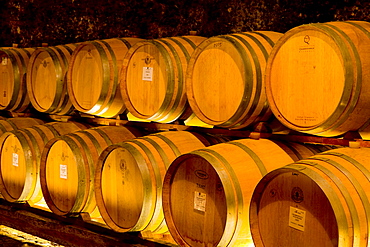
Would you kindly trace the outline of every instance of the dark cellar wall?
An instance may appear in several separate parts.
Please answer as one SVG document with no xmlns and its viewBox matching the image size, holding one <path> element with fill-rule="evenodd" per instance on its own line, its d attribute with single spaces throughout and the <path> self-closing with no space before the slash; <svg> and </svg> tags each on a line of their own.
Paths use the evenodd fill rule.
<svg viewBox="0 0 370 247">
<path fill-rule="evenodd" d="M 347 0 L 343 1 L 333 0 L 240 0 L 112 0 L 0 0 L 0 26 L 2 33 L 0 39 L 0 46 L 10 46 L 15 42 L 21 47 L 39 46 L 44 42 L 50 45 L 55 45 L 79 42 L 88 40 L 135 36 L 146 39 L 186 35 L 192 30 L 197 31 L 200 36 L 208 37 L 223 34 L 246 31 L 269 30 L 283 33 L 296 26 L 309 23 L 350 20 L 369 20 L 370 3 L 362 1 Z"/>
</svg>

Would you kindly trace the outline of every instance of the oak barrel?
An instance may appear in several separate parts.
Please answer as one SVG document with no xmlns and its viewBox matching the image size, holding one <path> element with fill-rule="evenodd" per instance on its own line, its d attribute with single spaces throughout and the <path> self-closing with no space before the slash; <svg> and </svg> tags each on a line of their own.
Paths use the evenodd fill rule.
<svg viewBox="0 0 370 247">
<path fill-rule="evenodd" d="M 80 43 L 73 53 L 67 75 L 67 87 L 68 93 L 73 105 L 78 111 L 89 114 L 104 117 L 113 117 L 126 111 L 121 95 L 119 85 L 119 74 L 125 54 L 132 45 L 141 40 L 137 38 L 114 38 L 109 39 L 90 41 Z"/>
<path fill-rule="evenodd" d="M 67 93 L 67 79 L 66 75 L 68 68 L 71 55 L 78 44 L 67 44 L 65 45 L 61 45 L 49 47 L 40 47 L 33 52 L 30 58 L 27 68 L 26 85 L 27 83 L 27 92 L 31 103 L 37 111 L 45 113 L 61 115 L 66 115 L 72 112 L 74 108 Z"/>
<path fill-rule="evenodd" d="M 275 43 L 282 35 L 281 33 L 266 31 L 258 32 L 247 32 L 211 37 L 204 41 L 195 49 L 189 62 L 186 79 L 186 91 L 189 103 L 192 110 L 199 119 L 208 124 L 227 128 L 238 129 L 250 126 L 251 124 L 262 121 L 267 121 L 272 115 L 267 103 L 267 99 L 265 93 L 264 73 L 268 57 Z"/>
<path fill-rule="evenodd" d="M 101 126 L 68 134 L 54 138 L 47 143 L 42 154 L 41 160 L 40 171 L 41 187 L 45 201 L 51 211 L 58 215 L 67 215 L 85 212 L 96 216 L 95 212 L 96 206 L 94 188 L 95 167 L 100 154 L 104 149 L 113 144 L 135 138 L 141 136 L 141 132 L 134 128 L 121 126 Z"/>
<path fill-rule="evenodd" d="M 174 159 L 181 154 L 205 147 L 210 143 L 201 141 L 202 137 L 198 136 L 186 131 L 169 131 L 149 135 L 120 143 L 109 147 L 103 151 L 98 160 L 95 181 L 95 189 L 97 204 L 103 219 L 110 228 L 118 232 L 139 231 L 150 231 L 154 233 L 167 233 L 168 231 L 163 217 L 161 196 L 162 188 L 162 181 L 167 168 Z"/>
<path fill-rule="evenodd" d="M 36 49 L 32 48 L 14 48 L 10 49 L 0 49 L 0 58 L 1 62 L 0 67 L 0 110 L 5 110 L 15 112 L 21 112 L 25 111 L 28 107 L 30 103 L 26 88 L 26 72 L 29 59 L 32 53 Z"/>
<path fill-rule="evenodd" d="M 185 111 L 188 108 L 185 87 L 185 76 L 189 60 L 195 48 L 207 38 L 197 36 L 183 36 L 179 37 L 171 37 L 140 42 L 131 47 L 124 58 L 121 74 L 121 93 L 128 111 L 137 118 L 164 123 L 168 123 L 177 120 Z"/>
<path fill-rule="evenodd" d="M 309 147 L 296 143 L 281 142 L 264 139 L 257 140 L 251 139 L 242 139 L 235 141 L 218 144 L 181 155 L 172 162 L 165 175 L 162 194 L 164 217 L 171 235 L 180 246 L 198 247 L 213 246 L 252 246 L 253 242 L 251 237 L 249 223 L 249 205 L 253 190 L 258 181 L 269 171 L 296 161 L 300 158 L 304 158 L 314 155 L 321 150 L 314 145 Z"/>
<path fill-rule="evenodd" d="M 288 31 L 275 45 L 269 58 L 266 70 L 266 90 L 267 98 L 273 113 L 280 122 L 290 129 L 319 136 L 339 136 L 350 131 L 358 131 L 370 124 L 370 107 L 370 75 L 367 71 L 370 65 L 370 59 L 368 55 L 370 51 L 370 23 L 361 21 L 349 21 L 347 22 L 332 22 L 302 25 Z"/>
<path fill-rule="evenodd" d="M 90 126 L 77 122 L 53 122 L 44 124 L 31 126 L 32 127 L 5 132 L 0 138 L 0 192 L 8 202 L 27 202 L 31 205 L 39 202 L 42 198 L 42 193 L 40 185 L 40 160 L 41 154 L 46 143 L 52 138 L 89 127 Z"/>
<path fill-rule="evenodd" d="M 27 117 L 18 117 L 14 118 L 9 118 L 1 119 L 0 122 L 0 136 L 4 133 L 9 131 L 26 128 L 36 125 L 44 124 L 45 123 L 43 120 L 35 118 Z"/>
<path fill-rule="evenodd" d="M 295 246 L 350 247 L 360 247 L 369 246 L 370 240 L 368 235 L 370 227 L 370 209 L 369 205 L 370 194 L 369 187 L 370 175 L 368 163 L 370 156 L 370 148 L 339 148 L 335 150 L 327 151 L 274 170 L 264 176 L 256 186 L 251 199 L 250 213 L 251 231 L 255 245 L 259 247 L 270 247 L 280 246 L 291 247 Z"/>
</svg>

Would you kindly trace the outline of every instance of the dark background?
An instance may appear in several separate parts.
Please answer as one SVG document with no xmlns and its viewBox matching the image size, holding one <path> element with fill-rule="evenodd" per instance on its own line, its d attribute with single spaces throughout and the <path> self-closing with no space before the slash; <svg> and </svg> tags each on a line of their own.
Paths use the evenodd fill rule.
<svg viewBox="0 0 370 247">
<path fill-rule="evenodd" d="M 207 0 L 112 0 L 0 0 L 0 28 L 1 32 L 0 41 L 0 47 L 10 46 L 14 43 L 19 44 L 19 47 L 32 47 L 39 46 L 43 43 L 55 45 L 79 42 L 90 40 L 134 36 L 146 39 L 187 35 L 192 30 L 205 37 L 244 31 L 271 30 L 284 33 L 293 27 L 308 23 L 349 20 L 369 21 L 370 6 L 369 2 L 365 1 L 343 0 L 345 1 L 330 0 Z"/>
</svg>

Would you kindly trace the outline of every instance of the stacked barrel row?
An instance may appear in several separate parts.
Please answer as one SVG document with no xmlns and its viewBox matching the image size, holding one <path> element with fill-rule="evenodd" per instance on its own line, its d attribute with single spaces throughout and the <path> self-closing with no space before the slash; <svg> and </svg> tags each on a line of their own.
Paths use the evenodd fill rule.
<svg viewBox="0 0 370 247">
<path fill-rule="evenodd" d="M 56 122 L 44 123 L 38 119 L 26 118 L 0 120 L 1 129 L 5 129 L 0 139 L 0 165 L 1 169 L 0 190 L 5 199 L 11 202 L 27 202 L 32 205 L 43 199 L 54 214 L 69 216 L 85 212 L 93 216 L 100 215 L 108 226 L 118 232 L 137 231 L 150 231 L 156 233 L 170 233 L 180 246 L 274 246 L 278 244 L 286 246 L 316 246 L 368 246 L 369 166 L 370 150 L 366 148 L 336 148 L 325 146 L 283 142 L 264 139 L 256 140 L 251 139 L 231 140 L 226 138 L 182 131 L 171 131 L 148 134 L 137 129 L 120 126 L 90 126 L 76 122 Z"/>
<path fill-rule="evenodd" d="M 237 33 L 206 38 L 195 36 L 172 37 L 152 40 L 144 40 L 136 38 L 122 38 L 92 41 L 76 44 L 34 49 L 2 49 L 1 81 L 3 90 L 0 96 L 0 109 L 12 111 L 24 111 L 29 101 L 38 111 L 53 114 L 69 114 L 72 110 L 107 118 L 115 117 L 119 114 L 127 114 L 129 120 L 168 123 L 178 119 L 187 120 L 198 118 L 200 124 L 233 129 L 244 129 L 258 122 L 267 122 L 276 117 L 288 129 L 320 136 L 339 136 L 351 131 L 358 131 L 363 139 L 367 139 L 370 120 L 368 111 L 369 99 L 368 93 L 369 81 L 367 70 L 368 65 L 369 23 L 361 21 L 350 21 L 303 25 L 295 28 L 284 34 L 268 31 Z"/>
<path fill-rule="evenodd" d="M 60 122 L 44 123 L 37 119 L 0 119 L 1 126 L 13 126 L 13 130 L 5 131 L 1 137 L 0 162 L 1 171 L 0 190 L 6 200 L 13 202 L 27 202 L 31 205 L 44 198 L 51 211 L 59 215 L 69 216 L 87 211 L 91 216 L 100 215 L 108 226 L 118 232 L 137 231 L 149 231 L 157 233 L 170 233 L 180 246 L 275 246 L 278 242 L 285 246 L 296 246 L 297 242 L 305 246 L 367 246 L 369 197 L 367 188 L 369 184 L 369 169 L 367 163 L 370 157 L 370 150 L 366 148 L 333 148 L 328 146 L 291 143 L 262 139 L 258 140 L 248 139 L 235 140 L 183 131 L 168 131 L 148 135 L 136 129 L 119 126 L 89 126 L 76 122 Z"/>
<path fill-rule="evenodd" d="M 67 115 L 75 111 L 102 117 L 113 118 L 120 114 L 128 114 L 129 120 L 169 123 L 179 119 L 188 121 L 198 119 L 201 125 L 215 125 L 227 128 L 243 128 L 255 123 L 269 120 L 272 115 L 267 103 L 264 87 L 264 72 L 269 54 L 274 44 L 283 34 L 267 31 L 230 34 L 208 38 L 193 36 L 172 37 L 152 40 L 144 40 L 136 38 L 120 38 L 90 41 L 81 43 L 29 49 L 26 54 L 23 49 L 1 49 L 3 92 L 1 96 L 1 110 L 24 111 L 29 103 L 39 112 L 60 115 Z"/>
<path fill-rule="evenodd" d="M 68 216 L 87 211 L 91 216 L 100 215 L 109 227 L 119 232 L 136 231 L 150 231 L 156 233 L 170 233 L 180 246 L 274 246 L 280 242 L 285 246 L 295 246 L 298 242 L 305 246 L 368 246 L 368 200 L 369 171 L 367 163 L 370 155 L 370 150 L 366 148 L 343 148 L 333 149 L 327 146 L 292 143 L 262 139 L 258 140 L 244 139 L 231 141 L 225 138 L 181 131 L 160 132 L 148 135 L 136 129 L 119 126 L 89 126 L 76 122 L 63 122 L 42 123 L 39 119 L 1 119 L 1 126 L 15 126 L 14 130 L 5 131 L 0 139 L 1 143 L 1 193 L 9 201 L 35 203 L 44 198 L 50 210 L 56 214 Z"/>
<path fill-rule="evenodd" d="M 27 202 L 32 205 L 44 200 L 51 211 L 57 215 L 72 216 L 84 212 L 88 213 L 93 217 L 100 216 L 109 227 L 118 232 L 150 231 L 154 233 L 171 234 L 180 246 L 235 246 L 252 243 L 249 224 L 249 205 L 254 187 L 261 178 L 269 171 L 333 148 L 329 146 L 288 143 L 279 141 L 243 139 L 233 141 L 225 137 L 182 131 L 169 131 L 149 134 L 132 127 L 114 126 L 91 126 L 77 122 L 54 122 L 44 123 L 37 119 L 27 118 L 14 119 L 0 120 L 0 126 L 13 125 L 13 130 L 4 131 L 0 138 L 0 190 L 3 197 L 10 202 Z"/>
</svg>

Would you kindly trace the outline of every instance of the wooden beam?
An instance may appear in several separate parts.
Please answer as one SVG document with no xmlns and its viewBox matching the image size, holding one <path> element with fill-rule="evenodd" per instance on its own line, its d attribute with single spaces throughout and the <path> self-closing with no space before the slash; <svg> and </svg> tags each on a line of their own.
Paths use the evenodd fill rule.
<svg viewBox="0 0 370 247">
<path fill-rule="evenodd" d="M 50 212 L 28 206 L 27 204 L 9 203 L 0 198 L 0 225 L 4 225 L 35 236 L 57 243 L 64 246 L 72 247 L 103 246 L 142 247 L 142 246 L 159 247 L 178 246 L 173 242 L 167 242 L 167 238 L 159 239 L 144 239 L 140 232 L 124 233 L 115 232 L 107 227 L 103 224 L 86 220 L 82 217 L 66 217 L 58 216 Z"/>
</svg>

